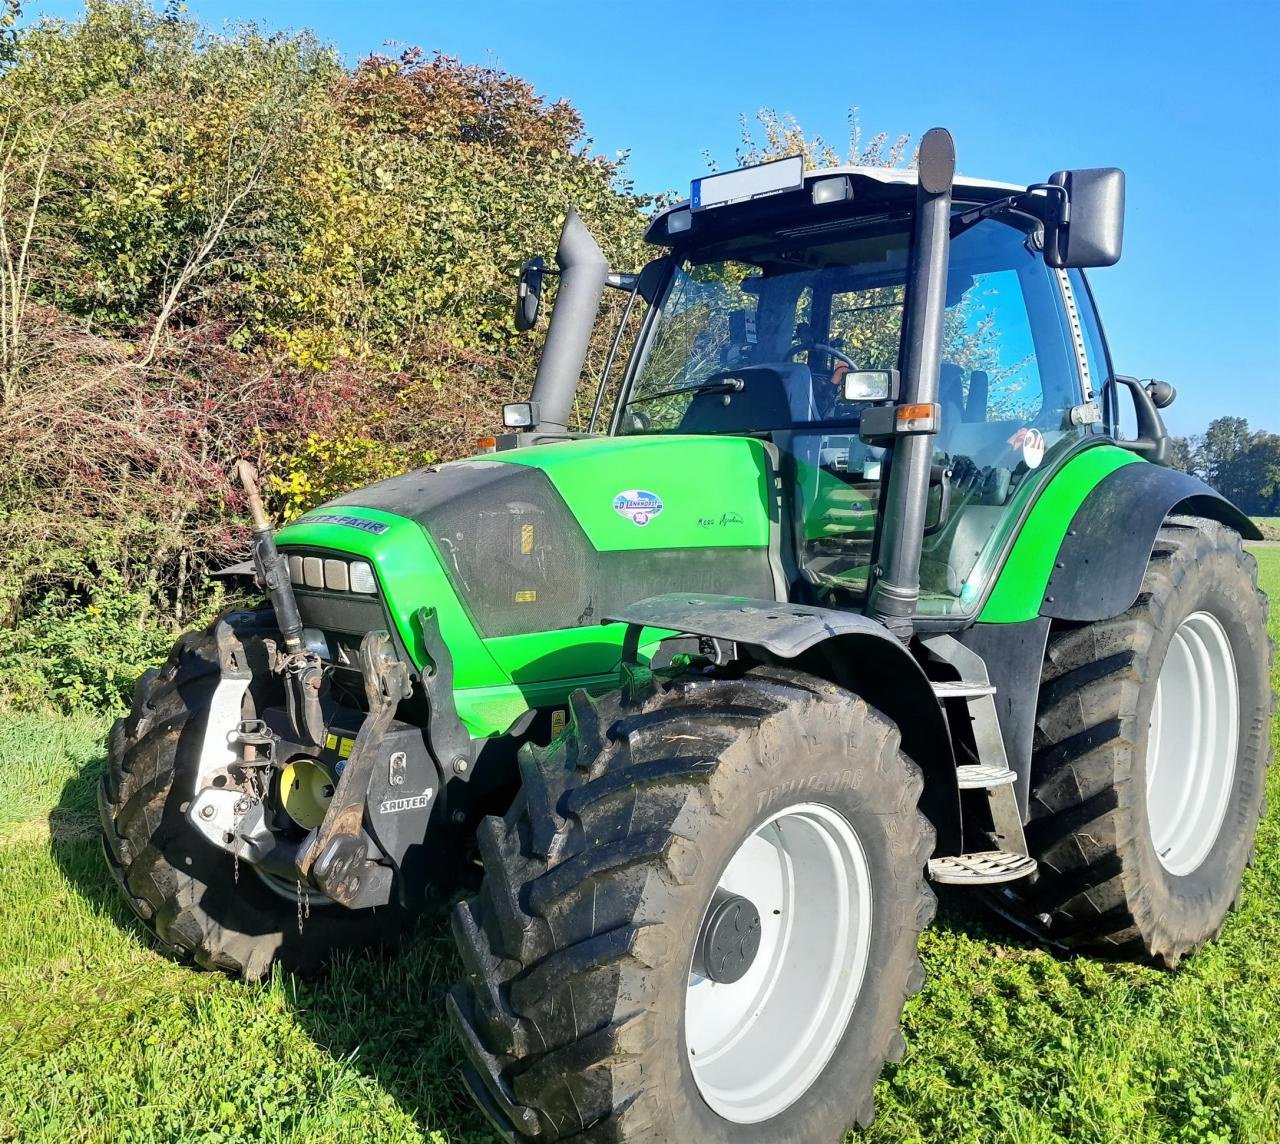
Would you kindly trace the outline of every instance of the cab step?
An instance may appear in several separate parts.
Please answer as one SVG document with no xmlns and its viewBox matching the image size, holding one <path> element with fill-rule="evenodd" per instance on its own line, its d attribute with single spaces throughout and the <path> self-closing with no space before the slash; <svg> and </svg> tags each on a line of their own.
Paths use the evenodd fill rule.
<svg viewBox="0 0 1280 1144">
<path fill-rule="evenodd" d="M 935 858 L 928 861 L 928 877 L 938 883 L 964 885 L 986 885 L 1013 881 L 1032 875 L 1037 869 L 1037 862 L 1027 855 L 998 850 Z"/>
<path fill-rule="evenodd" d="M 995 685 L 985 681 L 971 680 L 961 680 L 957 681 L 933 681 L 931 685 L 935 696 L 940 699 L 969 699 L 987 696 L 994 696 L 997 690 Z"/>
<path fill-rule="evenodd" d="M 1015 772 L 1004 766 L 985 764 L 967 764 L 956 767 L 957 784 L 960 789 L 989 789 L 1015 783 L 1017 778 Z"/>
</svg>

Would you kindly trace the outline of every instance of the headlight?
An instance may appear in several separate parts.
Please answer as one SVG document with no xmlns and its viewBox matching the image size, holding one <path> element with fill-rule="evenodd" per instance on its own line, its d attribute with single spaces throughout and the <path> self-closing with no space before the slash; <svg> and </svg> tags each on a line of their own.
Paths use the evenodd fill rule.
<svg viewBox="0 0 1280 1144">
<path fill-rule="evenodd" d="M 350 590 L 357 593 L 374 594 L 377 590 L 377 583 L 371 564 L 364 562 L 352 562 L 349 566 L 349 574 Z"/>
<path fill-rule="evenodd" d="M 290 581 L 296 586 L 307 589 L 373 595 L 377 593 L 377 580 L 371 563 L 364 561 L 349 561 L 345 559 L 297 555 L 287 555 Z"/>
<path fill-rule="evenodd" d="M 349 587 L 348 565 L 346 561 L 338 559 L 325 559 L 324 564 L 324 575 L 325 585 L 329 590 L 347 591 Z"/>
</svg>

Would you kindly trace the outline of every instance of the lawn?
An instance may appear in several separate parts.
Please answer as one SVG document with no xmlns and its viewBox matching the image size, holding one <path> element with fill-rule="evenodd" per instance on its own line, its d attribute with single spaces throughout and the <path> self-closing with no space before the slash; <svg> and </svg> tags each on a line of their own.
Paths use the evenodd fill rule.
<svg viewBox="0 0 1280 1144">
<path fill-rule="evenodd" d="M 458 968 L 440 922 L 427 922 L 393 960 L 348 963 L 321 984 L 280 978 L 256 987 L 180 967 L 152 949 L 114 892 L 97 850 L 93 797 L 106 725 L 102 720 L 0 715 L 0 1077 L 0 1139 L 43 1141 L 297 1140 L 478 1141 L 491 1138 L 462 1094 L 456 1074 L 459 1052 L 443 1017 L 443 992 Z M 922 943 L 929 984 L 906 1009 L 907 1056 L 880 1081 L 879 1118 L 868 1141 L 1279 1141 L 1280 1124 L 1280 777 L 1271 779 L 1271 806 L 1240 910 L 1229 921 L 1220 940 L 1170 974 L 1139 966 L 1055 958 L 949 901 Z M 1280 596 L 1280 550 L 1258 550 L 1264 588 Z"/>
</svg>

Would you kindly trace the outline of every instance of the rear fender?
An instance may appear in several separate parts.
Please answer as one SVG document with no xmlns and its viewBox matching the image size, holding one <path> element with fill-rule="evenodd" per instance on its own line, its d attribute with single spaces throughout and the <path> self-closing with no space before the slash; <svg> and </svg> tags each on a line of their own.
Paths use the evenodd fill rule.
<svg viewBox="0 0 1280 1144">
<path fill-rule="evenodd" d="M 1100 481 L 1077 510 L 1060 545 L 1054 567 L 1045 589 L 1040 614 L 1053 619 L 1086 622 L 1112 618 L 1128 610 L 1136 600 L 1160 527 L 1169 515 L 1190 514 L 1217 520 L 1249 539 L 1261 539 L 1261 532 L 1243 512 L 1201 480 L 1181 472 L 1150 463 L 1124 465 Z"/>
<path fill-rule="evenodd" d="M 611 621 L 627 623 L 633 630 L 650 627 L 733 643 L 739 658 L 784 663 L 850 689 L 898 725 L 904 752 L 924 771 L 925 785 L 920 806 L 937 831 L 936 854 L 963 853 L 954 753 L 946 721 L 925 672 L 907 648 L 880 624 L 860 614 L 806 605 L 705 594 L 672 593 L 644 599 L 609 617 Z"/>
</svg>

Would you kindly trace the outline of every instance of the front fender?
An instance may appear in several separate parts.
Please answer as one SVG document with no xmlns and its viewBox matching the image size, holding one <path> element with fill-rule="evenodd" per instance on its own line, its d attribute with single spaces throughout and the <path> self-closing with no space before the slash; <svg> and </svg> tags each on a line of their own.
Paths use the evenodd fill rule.
<svg viewBox="0 0 1280 1144">
<path fill-rule="evenodd" d="M 910 651 L 882 625 L 857 613 L 806 605 L 708 594 L 671 593 L 644 599 L 607 617 L 637 629 L 650 628 L 731 641 L 740 649 L 754 649 L 757 660 L 783 662 L 852 690 L 898 725 L 903 750 L 924 772 L 925 786 L 919 806 L 937 830 L 936 855 L 963 853 L 955 756 L 946 720 L 925 672 Z"/>
<path fill-rule="evenodd" d="M 1231 527 L 1248 539 L 1261 539 L 1261 532 L 1243 512 L 1197 477 L 1151 463 L 1124 465 L 1100 481 L 1077 510 L 1063 539 L 1041 603 L 1040 614 L 1054 619 L 1087 622 L 1116 617 L 1129 609 L 1137 598 L 1159 529 L 1168 516 L 1180 513 L 1211 518 Z"/>
</svg>

